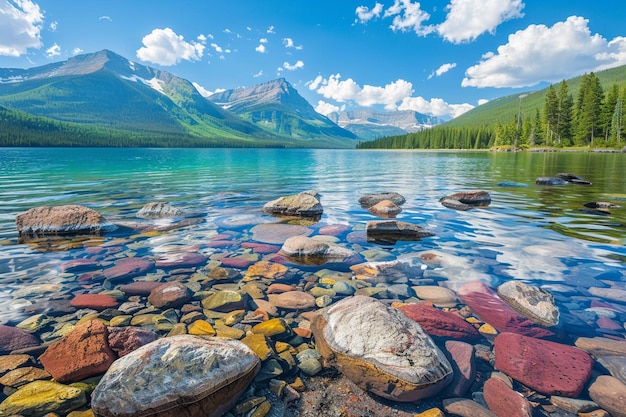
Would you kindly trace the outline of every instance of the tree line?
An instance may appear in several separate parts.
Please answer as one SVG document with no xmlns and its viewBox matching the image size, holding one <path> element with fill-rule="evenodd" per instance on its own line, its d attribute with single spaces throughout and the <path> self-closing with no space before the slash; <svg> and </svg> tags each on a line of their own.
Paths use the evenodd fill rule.
<svg viewBox="0 0 626 417">
<path fill-rule="evenodd" d="M 534 114 L 523 114 L 519 106 L 518 113 L 507 122 L 483 126 L 452 127 L 440 126 L 411 134 L 381 138 L 374 141 L 358 143 L 357 149 L 385 148 L 392 149 L 488 149 L 494 147 L 511 147 L 520 148 L 542 146 L 565 147 L 569 146 L 594 147 L 620 147 L 626 145 L 626 128 L 624 121 L 624 100 L 626 100 L 626 86 L 613 85 L 608 90 L 604 91 L 596 74 L 592 72 L 583 76 L 580 88 L 575 98 L 570 92 L 566 81 L 561 81 L 558 86 L 552 85 L 547 89 L 543 108 L 535 108 Z"/>
</svg>

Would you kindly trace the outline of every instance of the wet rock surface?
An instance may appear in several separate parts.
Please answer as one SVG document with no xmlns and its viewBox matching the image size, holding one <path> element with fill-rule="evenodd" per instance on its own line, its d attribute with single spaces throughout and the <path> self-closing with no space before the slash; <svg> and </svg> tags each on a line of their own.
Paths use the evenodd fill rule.
<svg viewBox="0 0 626 417">
<path fill-rule="evenodd" d="M 23 238 L 51 235 L 86 234 L 98 234 L 115 230 L 116 226 L 109 222 L 101 215 L 94 210 L 83 206 L 75 205 L 66 205 L 62 206 L 47 206 L 37 207 L 29 210 L 16 216 L 16 225 L 19 235 Z"/>
</svg>

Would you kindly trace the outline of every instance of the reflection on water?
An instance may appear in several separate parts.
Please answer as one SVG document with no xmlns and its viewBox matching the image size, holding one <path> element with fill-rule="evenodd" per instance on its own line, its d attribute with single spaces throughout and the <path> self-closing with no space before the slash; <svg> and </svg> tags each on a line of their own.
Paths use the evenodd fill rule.
<svg viewBox="0 0 626 417">
<path fill-rule="evenodd" d="M 41 252 L 41 248 L 18 244 L 14 221 L 17 214 L 39 205 L 82 204 L 99 211 L 111 221 L 129 226 L 140 221 L 133 215 L 148 201 L 169 201 L 197 220 L 158 235 L 130 239 L 125 250 L 141 255 L 192 247 L 209 256 L 225 249 L 208 246 L 207 241 L 219 235 L 238 244 L 255 240 L 253 226 L 278 220 L 261 212 L 263 204 L 280 196 L 313 189 L 320 193 L 324 214 L 319 222 L 308 226 L 314 236 L 325 226 L 340 225 L 346 226 L 337 243 L 362 254 L 373 249 L 383 259 L 411 258 L 428 249 L 448 255 L 447 263 L 430 272 L 452 289 L 477 278 L 496 285 L 511 278 L 522 279 L 544 285 L 571 281 L 574 274 L 616 273 L 624 286 L 626 251 L 626 154 L 561 153 L 472 153 L 389 151 L 233 149 L 0 149 L 0 322 L 17 320 L 25 300 L 12 295 L 16 290 L 40 283 L 59 283 L 67 293 L 72 290 L 67 274 L 58 269 L 65 260 L 82 257 L 87 247 L 106 245 L 117 238 L 128 238 L 137 233 L 131 226 L 97 241 L 67 243 L 64 251 Z M 419 242 L 398 242 L 393 245 L 380 245 L 357 237 L 364 234 L 366 221 L 377 219 L 358 204 L 361 194 L 388 191 L 400 192 L 407 200 L 398 219 L 416 223 L 436 234 Z M 438 199 L 453 192 L 471 189 L 486 189 L 493 198 L 489 208 L 459 212 L 442 207 Z M 592 186 L 535 186 L 537 176 L 551 176 L 559 172 L 572 172 L 592 182 Z M 622 206 L 603 212 L 588 211 L 583 204 L 594 201 L 605 201 Z M 246 250 L 238 247 L 227 250 L 245 254 Z"/>
</svg>

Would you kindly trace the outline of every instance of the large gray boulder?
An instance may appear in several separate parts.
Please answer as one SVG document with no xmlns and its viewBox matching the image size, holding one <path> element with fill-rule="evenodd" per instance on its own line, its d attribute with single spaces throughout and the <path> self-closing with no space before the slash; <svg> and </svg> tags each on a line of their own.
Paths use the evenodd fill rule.
<svg viewBox="0 0 626 417">
<path fill-rule="evenodd" d="M 287 239 L 282 246 L 280 252 L 287 257 L 294 260 L 312 264 L 321 264 L 328 261 L 342 261 L 356 254 L 352 251 L 344 247 L 317 239 L 303 236 L 295 236 Z"/>
<path fill-rule="evenodd" d="M 262 211 L 274 215 L 291 216 L 314 217 L 321 216 L 323 213 L 323 208 L 319 200 L 319 194 L 313 190 L 308 190 L 298 194 L 281 197 L 265 204 Z"/>
<path fill-rule="evenodd" d="M 520 314 L 528 318 L 535 323 L 540 325 L 549 327 L 557 325 L 559 321 L 559 311 L 554 302 L 554 299 L 551 293 L 538 287 L 529 285 L 522 282 L 513 280 L 504 283 L 498 287 L 497 292 L 500 297 L 511 307 Z"/>
<path fill-rule="evenodd" d="M 21 237 L 40 237 L 48 235 L 66 235 L 89 234 L 98 234 L 115 230 L 118 227 L 108 221 L 104 217 L 94 210 L 84 206 L 76 205 L 63 205 L 61 206 L 40 206 L 29 210 L 16 216 L 16 225 L 18 233 Z"/>
<path fill-rule="evenodd" d="M 442 352 L 416 322 L 410 319 L 400 311 L 372 298 L 364 296 L 355 296 L 341 300 L 326 311 L 314 318 L 311 328 L 314 334 L 316 346 L 327 362 L 335 366 L 346 376 L 365 390 L 394 401 L 410 402 L 436 395 L 441 390 L 450 382 L 453 376 L 452 367 Z"/>
<path fill-rule="evenodd" d="M 220 417 L 233 407 L 239 397 L 246 389 L 260 369 L 260 360 L 254 352 L 238 340 L 215 338 L 204 338 L 186 335 L 163 338 L 143 346 L 114 362 L 99 383 L 93 393 L 91 404 L 93 410 L 97 416 L 110 417 L 133 417 L 137 416 L 182 417 L 201 416 Z"/>
<path fill-rule="evenodd" d="M 444 197 L 440 201 L 445 207 L 463 211 L 468 210 L 474 207 L 481 207 L 488 206 L 491 202 L 491 196 L 487 191 L 481 190 L 470 190 L 468 191 L 463 191 L 454 193 Z"/>
<path fill-rule="evenodd" d="M 416 241 L 426 237 L 434 236 L 434 234 L 418 225 L 403 221 L 395 220 L 373 220 L 366 223 L 366 235 L 368 240 L 379 241 L 388 241 L 392 242 L 399 241 Z"/>
</svg>

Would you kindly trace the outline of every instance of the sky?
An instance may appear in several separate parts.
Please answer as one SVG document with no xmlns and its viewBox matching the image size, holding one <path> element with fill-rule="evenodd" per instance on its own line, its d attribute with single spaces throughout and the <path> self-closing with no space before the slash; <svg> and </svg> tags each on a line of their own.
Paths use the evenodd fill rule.
<svg viewBox="0 0 626 417">
<path fill-rule="evenodd" d="M 321 113 L 366 108 L 377 110 L 411 110 L 448 120 L 494 98 L 537 90 L 565 79 L 626 64 L 626 12 L 621 0 L 454 0 L 426 1 L 396 0 L 186 0 L 182 1 L 140 0 L 0 0 L 0 68 L 30 68 L 68 59 L 75 55 L 109 49 L 132 61 L 170 72 L 192 82 L 204 96 L 220 90 L 251 86 L 283 77 Z"/>
</svg>

